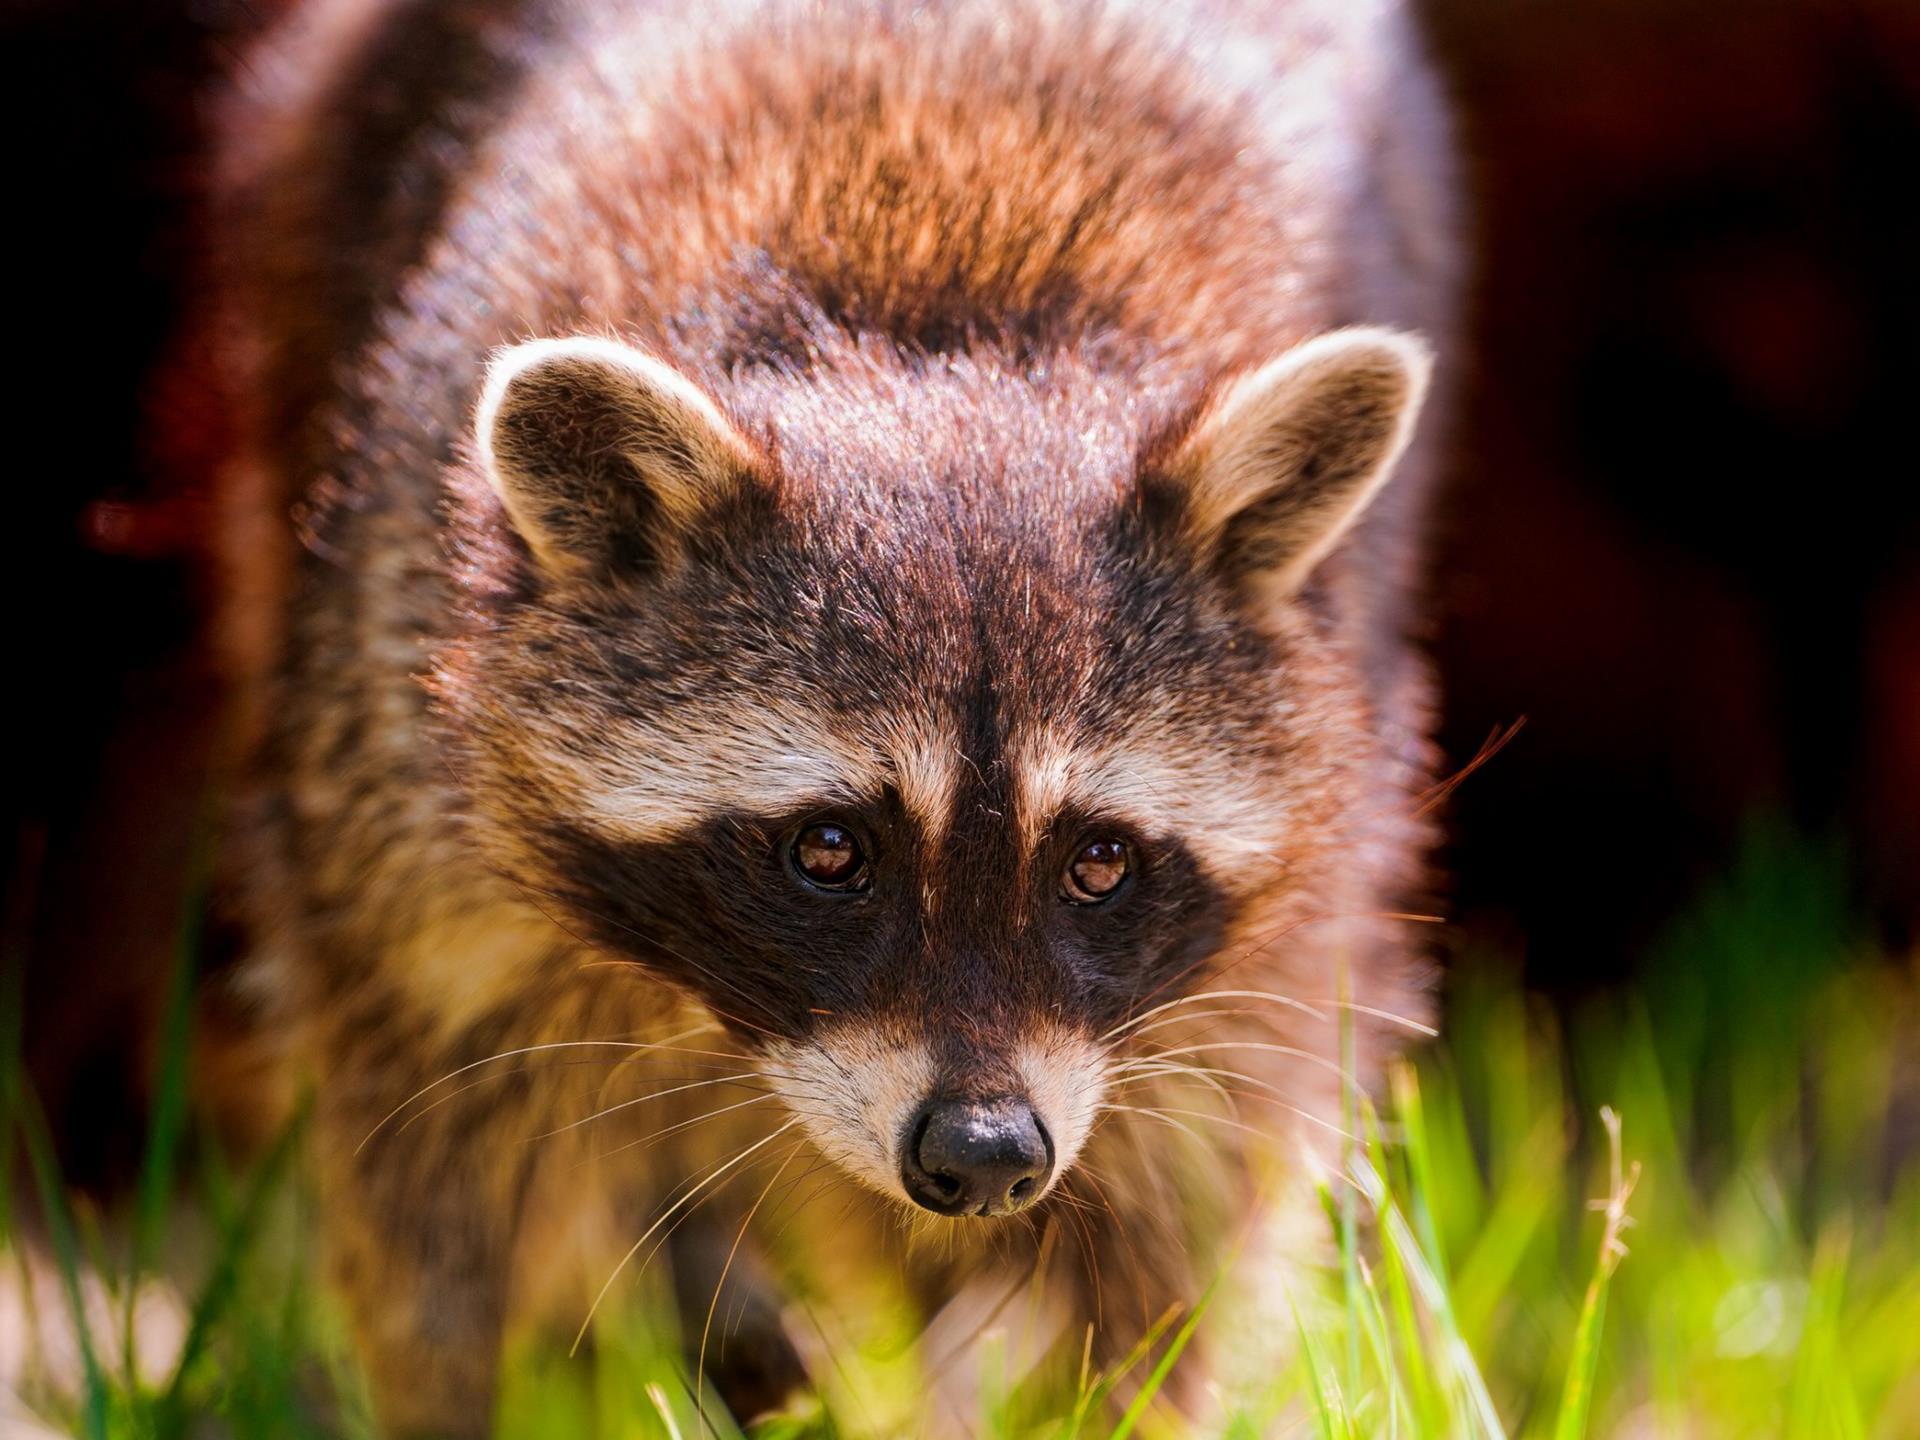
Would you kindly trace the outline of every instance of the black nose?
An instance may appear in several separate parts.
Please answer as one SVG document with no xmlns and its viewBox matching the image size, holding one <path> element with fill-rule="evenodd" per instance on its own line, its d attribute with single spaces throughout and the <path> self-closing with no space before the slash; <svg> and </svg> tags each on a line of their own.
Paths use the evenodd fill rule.
<svg viewBox="0 0 1920 1440">
<path fill-rule="evenodd" d="M 1019 1210 L 1040 1196 L 1053 1165 L 1052 1141 L 1030 1105 L 1024 1100 L 1008 1098 L 981 1103 L 934 1099 L 921 1109 L 903 1147 L 902 1180 L 909 1196 L 922 1207 L 943 1215 L 1003 1215 Z"/>
</svg>

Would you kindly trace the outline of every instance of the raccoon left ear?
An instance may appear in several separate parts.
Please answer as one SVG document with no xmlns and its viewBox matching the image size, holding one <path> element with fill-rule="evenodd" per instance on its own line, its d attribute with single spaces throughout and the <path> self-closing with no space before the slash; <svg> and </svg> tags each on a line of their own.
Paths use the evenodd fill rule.
<svg viewBox="0 0 1920 1440">
<path fill-rule="evenodd" d="M 1235 382 L 1212 404 L 1185 438 L 1170 469 L 1184 484 L 1184 516 L 1189 536 L 1225 577 L 1270 601 L 1292 595 L 1379 491 L 1407 442 L 1423 399 L 1431 367 L 1430 349 L 1416 336 L 1383 328 L 1359 327 L 1318 336 Z"/>
<path fill-rule="evenodd" d="M 696 521 L 738 490 L 755 465 L 752 449 L 705 394 L 677 370 L 632 347 L 599 338 L 575 337 L 526 343 L 500 351 L 491 362 L 475 420 L 480 460 L 512 523 L 544 570 L 556 574 L 652 568 L 667 561 Z"/>
</svg>

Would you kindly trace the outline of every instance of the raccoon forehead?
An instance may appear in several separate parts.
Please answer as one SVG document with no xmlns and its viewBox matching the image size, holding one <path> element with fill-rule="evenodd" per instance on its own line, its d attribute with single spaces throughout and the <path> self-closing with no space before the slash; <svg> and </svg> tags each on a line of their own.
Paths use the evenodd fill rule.
<svg viewBox="0 0 1920 1440">
<path fill-rule="evenodd" d="M 935 716 L 899 716 L 864 734 L 836 727 L 802 707 L 761 699 L 718 700 L 642 721 L 615 721 L 589 736 L 555 733 L 541 745 L 546 774 L 572 819 L 614 842 L 643 844 L 669 839 L 721 813 L 779 814 L 821 803 L 866 804 L 890 789 L 926 835 L 938 837 L 948 824 L 959 779 L 960 753 L 955 732 Z"/>
</svg>

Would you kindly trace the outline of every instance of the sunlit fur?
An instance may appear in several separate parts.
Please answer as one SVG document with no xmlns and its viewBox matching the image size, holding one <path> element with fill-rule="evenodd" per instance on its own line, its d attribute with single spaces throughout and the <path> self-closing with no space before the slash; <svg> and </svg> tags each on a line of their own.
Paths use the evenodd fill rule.
<svg viewBox="0 0 1920 1440">
<path fill-rule="evenodd" d="M 1429 1012 L 1417 924 L 1430 750 L 1414 576 L 1452 345 L 1453 230 L 1438 101 L 1406 17 L 1392 0 L 808 0 L 664 6 L 647 0 L 308 0 L 248 66 L 228 116 L 215 295 L 239 442 L 225 472 L 229 639 L 247 756 L 229 829 L 225 893 L 252 955 L 240 985 L 291 1073 L 311 1083 L 325 1239 L 389 1433 L 485 1434 L 499 1344 L 510 1323 L 582 1324 L 642 1279 L 670 1278 L 696 1363 L 746 1413 L 802 1380 L 784 1287 L 854 1255 L 892 1265 L 946 1347 L 1016 1285 L 1041 1293 L 1029 1349 L 1117 1357 L 1172 1303 L 1195 1300 L 1233 1243 L 1339 1128 L 1342 1073 L 1368 1085 Z M 927 1095 L 1031 1102 L 1057 1152 L 1044 1199 L 1006 1220 L 938 1220 L 907 1207 L 897 1173 L 904 1130 Z M 807 890 L 785 859 L 795 826 L 826 810 L 863 829 L 872 888 L 838 899 Z M 1138 865 L 1109 906 L 1068 904 L 1059 875 L 1084 835 L 1124 834 Z M 926 1422 L 951 1431 L 974 1395 L 940 1392 Z"/>
</svg>

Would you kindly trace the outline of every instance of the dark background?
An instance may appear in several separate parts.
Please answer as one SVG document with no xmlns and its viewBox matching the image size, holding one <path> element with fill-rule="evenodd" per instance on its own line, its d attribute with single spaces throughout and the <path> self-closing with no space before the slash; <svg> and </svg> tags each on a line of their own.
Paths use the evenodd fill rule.
<svg viewBox="0 0 1920 1440">
<path fill-rule="evenodd" d="M 1920 905 L 1920 498 L 1908 437 L 1920 303 L 1920 5 L 1732 0 L 1432 0 L 1425 8 L 1460 115 L 1478 261 L 1472 373 L 1438 540 L 1432 637 L 1447 692 L 1442 738 L 1456 767 L 1518 719 L 1518 735 L 1460 786 L 1449 807 L 1450 952 L 1520 955 L 1533 986 L 1566 997 L 1623 981 L 1663 920 L 1725 862 L 1743 830 L 1761 816 L 1840 847 L 1863 915 L 1894 945 L 1910 939 Z M 26 958 L 26 1040 L 32 1072 L 78 1179 L 110 1177 L 137 1149 L 139 1076 L 188 892 L 217 739 L 195 546 L 207 523 L 194 478 L 221 446 L 219 406 L 168 365 L 190 312 L 202 110 L 196 99 L 273 5 L 226 0 L 14 4 L 0 12 L 0 132 L 9 136 L 8 307 L 14 457 L 3 581 L 15 660 L 13 771 L 6 793 L 8 952 Z"/>
</svg>

